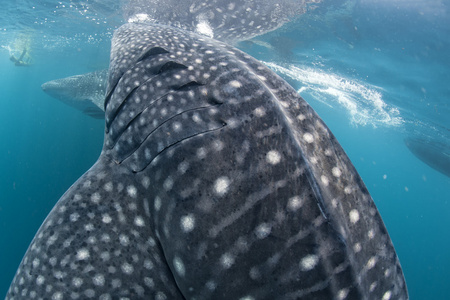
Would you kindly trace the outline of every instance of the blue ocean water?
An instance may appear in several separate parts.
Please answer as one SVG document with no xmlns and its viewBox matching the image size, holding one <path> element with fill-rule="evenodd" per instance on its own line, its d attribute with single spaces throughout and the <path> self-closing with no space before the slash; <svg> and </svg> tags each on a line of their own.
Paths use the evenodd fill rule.
<svg viewBox="0 0 450 300">
<path fill-rule="evenodd" d="M 297 89 L 327 123 L 353 162 L 372 195 L 391 236 L 404 271 L 411 299 L 450 299 L 450 288 L 447 277 L 450 264 L 450 177 L 430 167 L 408 150 L 403 140 L 413 137 L 444 145 L 440 160 L 450 159 L 450 88 L 448 84 L 450 77 L 450 7 L 445 1 L 435 0 L 335 0 L 323 0 L 299 18 L 273 32 L 236 44 L 240 48 L 264 62 Z M 45 94 L 40 87 L 42 83 L 54 79 L 97 70 L 108 67 L 111 32 L 122 23 L 120 8 L 116 1 L 39 1 L 1 1 L 0 22 L 0 156 L 0 295 L 4 295 L 30 242 L 41 223 L 59 198 L 76 179 L 90 167 L 99 155 L 103 140 L 103 121 L 91 118 Z M 19 56 L 25 47 L 31 66 L 18 68 L 9 59 L 11 55 Z M 430 150 L 429 160 L 437 155 Z"/>
</svg>

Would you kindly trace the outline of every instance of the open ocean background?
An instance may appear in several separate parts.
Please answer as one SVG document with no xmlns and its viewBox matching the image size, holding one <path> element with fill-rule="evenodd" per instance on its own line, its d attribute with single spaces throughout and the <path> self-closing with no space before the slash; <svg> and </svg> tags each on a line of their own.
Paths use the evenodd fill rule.
<svg viewBox="0 0 450 300">
<path fill-rule="evenodd" d="M 403 267 L 411 299 L 450 299 L 450 177 L 430 167 L 410 152 L 403 141 L 407 138 L 419 138 L 428 141 L 429 157 L 450 166 L 450 0 L 324 0 L 299 18 L 273 32 L 239 43 L 238 47 L 264 62 L 296 88 L 321 116 L 341 143 L 365 182 L 385 222 Z M 97 159 L 103 143 L 104 121 L 91 118 L 45 94 L 40 87 L 46 81 L 107 68 L 109 60 L 110 41 L 114 29 L 123 23 L 119 1 L 107 0 L 90 1 L 0 0 L 0 291 L 0 299 L 4 295 L 27 248 L 39 226 L 58 199 Z M 18 68 L 9 59 L 11 53 L 18 57 L 26 46 L 32 66 Z M 432 153 L 433 145 L 439 145 L 439 153 Z"/>
</svg>

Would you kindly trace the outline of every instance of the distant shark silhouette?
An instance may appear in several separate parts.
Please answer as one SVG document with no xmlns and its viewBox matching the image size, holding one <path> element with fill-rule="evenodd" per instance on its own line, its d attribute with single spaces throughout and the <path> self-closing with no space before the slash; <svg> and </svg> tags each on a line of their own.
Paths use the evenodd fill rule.
<svg viewBox="0 0 450 300">
<path fill-rule="evenodd" d="M 60 199 L 42 225 L 27 251 L 8 292 L 6 299 L 255 299 L 408 299 L 405 281 L 397 256 L 382 220 L 364 184 L 347 156 L 325 124 L 292 87 L 261 63 L 248 55 L 224 43 L 183 29 L 151 23 L 128 23 L 114 32 L 105 102 L 105 139 L 100 158 Z M 214 10 L 216 14 L 226 14 L 231 18 L 236 7 L 255 2 L 245 1 Z M 228 1 L 206 1 L 210 5 Z"/>
<path fill-rule="evenodd" d="M 51 96 L 73 107 L 94 118 L 100 119 L 104 119 L 104 102 L 107 83 L 108 70 L 102 70 L 89 73 L 53 80 L 45 83 L 41 86 L 42 90 Z"/>
<path fill-rule="evenodd" d="M 449 177 L 450 177 L 450 146 L 439 141 L 428 138 L 420 137 L 409 137 L 404 140 L 405 144 L 412 153 L 423 162 L 432 168 Z"/>
</svg>

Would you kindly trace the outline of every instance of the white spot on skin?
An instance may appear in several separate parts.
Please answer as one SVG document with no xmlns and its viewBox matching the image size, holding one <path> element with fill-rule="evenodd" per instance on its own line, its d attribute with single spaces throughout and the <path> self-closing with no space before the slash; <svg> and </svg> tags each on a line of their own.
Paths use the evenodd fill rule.
<svg viewBox="0 0 450 300">
<path fill-rule="evenodd" d="M 317 264 L 319 260 L 317 255 L 308 255 L 301 259 L 300 266 L 302 270 L 303 271 L 309 271 L 313 269 Z"/>
<path fill-rule="evenodd" d="M 259 107 L 254 110 L 254 114 L 258 117 L 262 117 L 266 115 L 266 111 L 264 107 Z"/>
<path fill-rule="evenodd" d="M 387 293 L 386 291 L 382 298 L 382 300 L 390 300 L 392 295 L 392 292 L 388 290 Z"/>
<path fill-rule="evenodd" d="M 337 299 L 339 300 L 343 300 L 348 296 L 349 290 L 345 288 L 343 289 L 342 289 L 339 291 L 338 292 Z"/>
<path fill-rule="evenodd" d="M 347 194 L 351 194 L 352 192 L 352 188 L 349 186 L 348 186 L 344 188 L 344 192 Z"/>
<path fill-rule="evenodd" d="M 359 221 L 360 215 L 359 217 L 359 213 L 356 209 L 352 209 L 354 210 L 351 210 L 349 214 L 350 221 L 353 225 L 354 224 Z"/>
<path fill-rule="evenodd" d="M 146 259 L 144 262 L 144 268 L 147 268 L 145 269 L 149 270 L 153 269 L 154 265 L 150 260 Z"/>
<path fill-rule="evenodd" d="M 308 143 L 312 143 L 314 142 L 314 138 L 312 134 L 310 133 L 306 133 L 303 135 L 303 139 Z"/>
<path fill-rule="evenodd" d="M 40 260 L 37 258 L 35 258 L 32 263 L 33 268 L 37 268 L 40 264 Z"/>
<path fill-rule="evenodd" d="M 72 280 L 72 284 L 76 287 L 78 288 L 79 287 L 82 285 L 83 281 L 81 278 L 75 277 Z"/>
<path fill-rule="evenodd" d="M 119 237 L 120 244 L 123 246 L 128 246 L 129 244 L 129 239 L 126 235 L 122 234 Z"/>
<path fill-rule="evenodd" d="M 332 199 L 331 201 L 333 208 L 337 208 L 338 202 L 336 199 Z"/>
<path fill-rule="evenodd" d="M 71 223 L 72 222 L 76 222 L 79 218 L 81 216 L 77 213 L 72 213 L 69 218 L 70 218 Z"/>
<path fill-rule="evenodd" d="M 142 184 L 145 189 L 148 189 L 150 185 L 150 178 L 146 176 L 142 179 Z"/>
<path fill-rule="evenodd" d="M 100 254 L 100 258 L 104 261 L 108 261 L 110 258 L 110 253 L 106 251 L 105 251 Z"/>
<path fill-rule="evenodd" d="M 371 269 L 376 265 L 377 259 L 376 257 L 372 257 L 367 261 L 366 266 L 367 270 Z"/>
<path fill-rule="evenodd" d="M 36 284 L 38 285 L 42 285 L 45 281 L 45 277 L 41 275 L 38 275 L 37 279 L 36 277 Z"/>
<path fill-rule="evenodd" d="M 76 258 L 79 260 L 85 260 L 89 258 L 90 257 L 90 253 L 89 252 L 86 248 L 83 248 L 79 250 L 78 251 L 76 255 Z"/>
<path fill-rule="evenodd" d="M 327 177 L 323 175 L 321 177 L 321 182 L 326 186 L 330 185 L 329 184 L 329 180 L 328 177 Z"/>
<path fill-rule="evenodd" d="M 136 198 L 137 194 L 137 190 L 135 186 L 131 185 L 127 187 L 127 193 L 130 197 L 135 198 Z"/>
<path fill-rule="evenodd" d="M 62 300 L 63 298 L 63 296 L 61 292 L 55 292 L 52 296 L 52 300 Z"/>
<path fill-rule="evenodd" d="M 217 286 L 217 284 L 213 281 L 209 281 L 206 283 L 206 287 L 210 290 L 215 290 Z"/>
<path fill-rule="evenodd" d="M 234 263 L 234 259 L 232 255 L 227 253 L 225 253 L 221 258 L 221 265 L 226 269 L 230 268 L 233 264 Z"/>
<path fill-rule="evenodd" d="M 186 162 L 185 161 L 181 162 L 178 166 L 178 171 L 182 174 L 183 174 L 188 170 L 189 166 L 190 165 Z"/>
<path fill-rule="evenodd" d="M 57 262 L 57 258 L 55 257 L 51 257 L 49 260 L 50 265 L 54 267 L 55 265 L 56 267 Z"/>
<path fill-rule="evenodd" d="M 155 300 L 167 300 L 167 296 L 162 292 L 160 291 L 156 293 Z"/>
<path fill-rule="evenodd" d="M 266 161 L 271 164 L 274 165 L 278 164 L 281 160 L 281 156 L 279 152 L 274 150 L 270 150 L 266 155 Z"/>
<path fill-rule="evenodd" d="M 263 239 L 267 237 L 270 234 L 271 230 L 271 225 L 266 223 L 262 223 L 255 229 L 255 233 L 258 239 Z"/>
<path fill-rule="evenodd" d="M 173 260 L 173 264 L 177 273 L 181 276 L 184 277 L 185 273 L 185 268 L 183 263 L 181 259 L 177 257 L 176 256 Z"/>
<path fill-rule="evenodd" d="M 93 277 L 92 281 L 93 280 L 94 285 L 99 286 L 103 286 L 105 282 L 105 279 L 103 275 L 101 274 L 97 274 Z"/>
<path fill-rule="evenodd" d="M 341 176 L 342 172 L 341 171 L 338 167 L 334 167 L 333 169 L 332 167 L 332 172 L 333 176 L 337 177 L 337 178 Z"/>
<path fill-rule="evenodd" d="M 213 146 L 214 150 L 219 151 L 223 150 L 224 147 L 224 143 L 223 142 L 219 140 L 215 140 L 213 143 Z"/>
<path fill-rule="evenodd" d="M 105 184 L 104 187 L 105 191 L 110 192 L 113 190 L 113 186 L 112 182 L 109 182 Z"/>
<path fill-rule="evenodd" d="M 134 224 L 139 227 L 143 227 L 145 224 L 144 219 L 140 216 L 136 216 L 134 220 Z"/>
<path fill-rule="evenodd" d="M 134 270 L 133 266 L 130 264 L 125 262 L 125 263 L 122 264 L 121 267 L 122 272 L 129 275 L 130 274 L 132 274 Z"/>
<path fill-rule="evenodd" d="M 301 207 L 303 203 L 302 199 L 298 196 L 294 196 L 288 200 L 287 208 L 292 211 L 296 211 L 297 210 Z"/>
<path fill-rule="evenodd" d="M 233 81 L 229 81 L 231 82 L 229 83 L 231 87 L 236 88 L 240 88 L 242 85 L 239 81 L 235 80 L 231 80 Z"/>
<path fill-rule="evenodd" d="M 164 182 L 163 187 L 164 185 L 164 189 L 167 191 L 170 191 L 172 189 L 173 185 L 173 181 L 171 177 L 168 177 Z"/>
<path fill-rule="evenodd" d="M 355 243 L 353 247 L 353 248 L 355 252 L 356 253 L 360 252 L 362 249 L 361 244 L 359 243 Z"/>
<path fill-rule="evenodd" d="M 377 282 L 373 282 L 370 286 L 369 291 L 372 292 L 374 291 L 377 285 Z"/>
<path fill-rule="evenodd" d="M 221 196 L 225 195 L 228 191 L 230 183 L 230 179 L 229 181 L 228 177 L 222 176 L 224 177 L 220 177 L 215 181 L 214 188 L 215 193 L 219 196 Z"/>
<path fill-rule="evenodd" d="M 156 211 L 159 211 L 161 207 L 161 203 L 162 205 L 160 197 L 156 196 L 158 197 L 155 197 L 154 203 L 154 207 Z"/>
<path fill-rule="evenodd" d="M 299 114 L 297 117 L 298 120 L 301 121 L 305 120 L 306 118 L 303 114 Z"/>
<path fill-rule="evenodd" d="M 200 147 L 202 148 L 197 149 L 197 153 L 196 154 L 198 159 L 202 159 L 206 157 L 207 153 L 205 149 L 206 148 Z"/>
<path fill-rule="evenodd" d="M 109 224 L 112 220 L 112 219 L 108 214 L 104 214 L 102 217 L 102 222 L 106 224 Z"/>
<path fill-rule="evenodd" d="M 195 225 L 195 219 L 193 215 L 191 214 L 184 216 L 181 219 L 181 227 L 184 232 L 190 232 L 194 229 Z"/>
<path fill-rule="evenodd" d="M 101 198 L 100 194 L 96 192 L 97 193 L 92 194 L 91 197 L 91 201 L 94 203 L 98 204 L 100 202 Z"/>
</svg>

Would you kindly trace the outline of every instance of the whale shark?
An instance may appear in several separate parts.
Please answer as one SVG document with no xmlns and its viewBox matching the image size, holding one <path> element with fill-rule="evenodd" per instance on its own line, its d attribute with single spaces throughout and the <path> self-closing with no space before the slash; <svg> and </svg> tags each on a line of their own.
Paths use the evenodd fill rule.
<svg viewBox="0 0 450 300">
<path fill-rule="evenodd" d="M 218 0 L 188 0 L 184 1 L 174 0 L 132 0 L 125 4 L 122 9 L 124 18 L 129 22 L 150 22 L 174 27 L 197 33 L 232 44 L 238 41 L 247 40 L 251 38 L 274 30 L 289 22 L 293 19 L 316 7 L 322 0 L 294 0 L 272 1 Z"/>
<path fill-rule="evenodd" d="M 44 92 L 70 106 L 73 107 L 94 118 L 100 119 L 104 119 L 104 96 L 106 91 L 108 71 L 107 69 L 84 74 L 72 76 L 60 79 L 52 80 L 42 84 L 41 88 Z"/>
<path fill-rule="evenodd" d="M 122 25 L 113 35 L 105 100 L 105 132 L 103 148 L 97 162 L 69 188 L 56 204 L 34 237 L 14 277 L 6 299 L 340 299 L 408 299 L 406 284 L 396 252 L 378 211 L 365 185 L 339 143 L 321 119 L 291 86 L 260 62 L 226 43 L 179 28 L 151 23 L 139 22 Z"/>
<path fill-rule="evenodd" d="M 430 167 L 448 177 L 450 177 L 450 147 L 446 139 L 439 140 L 425 135 L 411 135 L 404 139 L 404 143 L 410 151 L 413 154 L 420 160 L 426 164 Z"/>
</svg>

